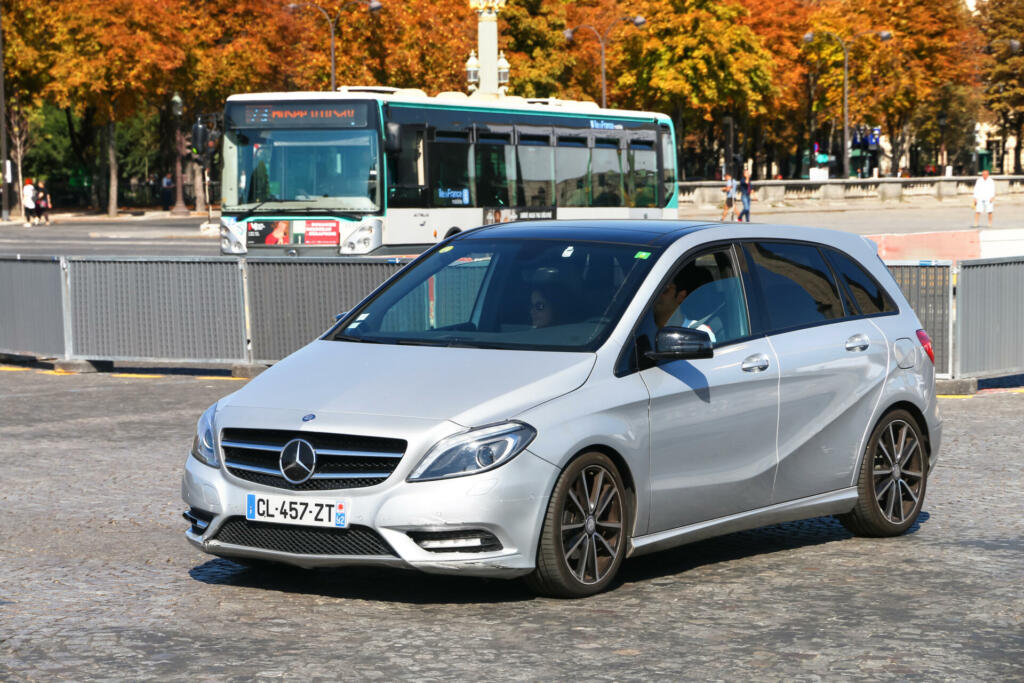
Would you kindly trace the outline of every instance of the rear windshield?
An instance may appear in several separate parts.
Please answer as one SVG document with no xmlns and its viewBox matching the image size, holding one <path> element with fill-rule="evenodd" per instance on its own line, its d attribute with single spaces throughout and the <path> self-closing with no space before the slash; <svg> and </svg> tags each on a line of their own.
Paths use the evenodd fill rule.
<svg viewBox="0 0 1024 683">
<path fill-rule="evenodd" d="M 445 245 L 408 269 L 395 281 L 328 335 L 330 340 L 355 342 L 568 351 L 593 351 L 606 339 L 659 254 L 651 247 L 565 240 L 501 240 L 465 239 Z"/>
</svg>

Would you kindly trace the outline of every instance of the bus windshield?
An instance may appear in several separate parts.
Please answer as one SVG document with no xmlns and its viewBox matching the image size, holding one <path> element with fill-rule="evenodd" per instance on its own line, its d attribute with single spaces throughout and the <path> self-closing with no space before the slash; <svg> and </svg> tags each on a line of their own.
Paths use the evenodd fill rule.
<svg viewBox="0 0 1024 683">
<path fill-rule="evenodd" d="M 235 166 L 234 178 L 225 183 L 225 206 L 230 209 L 271 211 L 317 209 L 341 211 L 376 212 L 380 206 L 378 179 L 380 159 L 377 132 L 371 129 L 351 129 L 341 130 L 325 128 L 303 129 L 272 128 L 268 129 L 238 129 L 227 132 L 225 155 L 234 154 L 234 159 L 226 160 L 225 167 Z"/>
</svg>

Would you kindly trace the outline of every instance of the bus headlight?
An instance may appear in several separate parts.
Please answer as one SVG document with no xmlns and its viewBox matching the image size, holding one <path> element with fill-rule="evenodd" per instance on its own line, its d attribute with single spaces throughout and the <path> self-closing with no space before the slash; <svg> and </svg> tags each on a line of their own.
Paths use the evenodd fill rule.
<svg viewBox="0 0 1024 683">
<path fill-rule="evenodd" d="M 341 241 L 340 254 L 362 254 L 367 253 L 381 246 L 382 242 L 382 222 L 378 219 L 366 219 L 358 224 L 350 234 Z"/>
<path fill-rule="evenodd" d="M 247 253 L 247 248 L 245 240 L 245 223 L 240 223 L 234 218 L 226 218 L 222 217 L 220 223 L 221 252 L 224 254 L 243 254 Z"/>
</svg>

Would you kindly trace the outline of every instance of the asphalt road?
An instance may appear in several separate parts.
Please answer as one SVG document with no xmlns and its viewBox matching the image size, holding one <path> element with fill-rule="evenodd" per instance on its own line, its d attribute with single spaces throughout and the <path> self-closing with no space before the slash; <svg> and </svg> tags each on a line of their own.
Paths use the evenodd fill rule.
<svg viewBox="0 0 1024 683">
<path fill-rule="evenodd" d="M 946 440 L 918 523 L 907 535 L 892 539 L 855 539 L 830 518 L 761 528 L 627 561 L 613 591 L 577 602 L 535 598 L 519 583 L 376 570 L 258 571 L 196 552 L 184 539 L 178 484 L 196 418 L 205 407 L 242 382 L 187 374 L 147 376 L 153 370 L 70 376 L 0 364 L 0 467 L 0 681 L 337 679 L 374 680 L 940 680 L 1017 681 L 1024 679 L 1024 523 L 1020 510 L 1024 490 L 1024 389 L 941 400 Z"/>
<path fill-rule="evenodd" d="M 27 228 L 19 223 L 0 224 L 0 257 L 16 256 L 219 256 L 219 240 L 214 236 L 201 236 L 199 228 L 205 217 L 178 219 L 161 214 L 135 218 L 104 219 L 56 214 L 53 225 Z M 752 212 L 754 221 L 828 228 L 861 234 L 904 233 L 971 229 L 973 222 L 973 211 L 966 197 L 941 203 L 929 199 L 918 199 L 887 205 L 872 201 L 845 206 L 816 206 L 810 202 L 787 207 L 769 207 L 754 201 Z M 996 229 L 1024 228 L 1024 196 L 1013 195 L 999 199 L 993 224 Z M 681 219 L 714 221 L 720 217 L 720 209 L 683 207 L 679 210 Z"/>
</svg>

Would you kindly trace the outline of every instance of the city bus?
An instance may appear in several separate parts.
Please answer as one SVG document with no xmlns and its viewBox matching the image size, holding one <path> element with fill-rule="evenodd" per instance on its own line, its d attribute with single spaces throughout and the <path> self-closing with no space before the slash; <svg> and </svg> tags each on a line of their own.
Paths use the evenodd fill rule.
<svg viewBox="0 0 1024 683">
<path fill-rule="evenodd" d="M 517 220 L 567 218 L 676 218 L 677 198 L 674 131 L 670 118 L 658 113 L 603 109 L 592 103 L 504 96 L 480 101 L 460 93 L 444 93 L 431 97 L 416 89 L 342 87 L 331 93 L 298 92 L 233 95 L 227 99 L 224 120 L 221 237 L 221 253 L 233 255 L 282 256 L 388 255 L 417 253 L 457 232 L 480 225 Z"/>
</svg>

